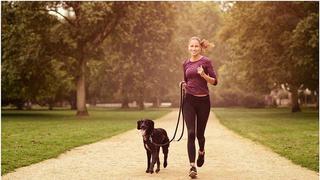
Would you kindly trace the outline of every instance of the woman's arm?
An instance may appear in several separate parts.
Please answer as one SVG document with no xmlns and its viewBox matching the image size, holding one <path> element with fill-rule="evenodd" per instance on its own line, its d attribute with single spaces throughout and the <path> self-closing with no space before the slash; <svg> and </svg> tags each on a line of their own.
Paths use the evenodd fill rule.
<svg viewBox="0 0 320 180">
<path fill-rule="evenodd" d="M 216 78 L 210 77 L 210 76 L 205 74 L 203 70 L 203 73 L 200 74 L 201 76 L 202 77 L 209 83 L 213 85 L 216 85 L 217 83 L 217 82 Z"/>
<path fill-rule="evenodd" d="M 213 72 L 209 72 L 208 76 L 204 71 L 203 67 L 201 66 L 199 67 L 198 68 L 198 72 L 200 76 L 204 78 L 207 82 L 213 85 L 216 85 L 217 84 L 217 80 L 214 72 L 213 69 L 211 71 Z M 211 77 L 210 74 L 214 75 L 214 77 Z"/>
</svg>

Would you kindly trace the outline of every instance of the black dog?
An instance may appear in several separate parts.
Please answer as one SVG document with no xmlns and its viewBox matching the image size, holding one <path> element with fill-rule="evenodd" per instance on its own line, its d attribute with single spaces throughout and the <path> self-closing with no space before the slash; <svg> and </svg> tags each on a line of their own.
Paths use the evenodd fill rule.
<svg viewBox="0 0 320 180">
<path fill-rule="evenodd" d="M 164 161 L 163 165 L 165 169 L 167 166 L 167 162 L 169 143 L 169 139 L 165 130 L 161 128 L 154 128 L 154 123 L 153 121 L 148 119 L 143 119 L 145 120 L 141 120 L 137 121 L 137 129 L 141 131 L 143 138 L 144 147 L 145 147 L 147 154 L 147 168 L 146 173 L 151 173 L 151 174 L 155 171 L 153 171 L 155 163 L 157 162 L 157 167 L 156 172 L 157 174 L 160 170 L 160 163 L 159 156 L 160 146 L 156 145 L 157 144 L 165 144 L 166 142 L 166 145 L 162 146 L 162 150 L 164 155 Z"/>
</svg>

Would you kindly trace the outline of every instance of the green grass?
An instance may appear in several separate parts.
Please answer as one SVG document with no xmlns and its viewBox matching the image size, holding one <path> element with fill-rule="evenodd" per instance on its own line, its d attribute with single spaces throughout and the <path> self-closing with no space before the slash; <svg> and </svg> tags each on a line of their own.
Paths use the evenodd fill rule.
<svg viewBox="0 0 320 180">
<path fill-rule="evenodd" d="M 295 113 L 291 113 L 289 109 L 284 108 L 280 109 L 256 109 L 234 108 L 215 108 L 214 111 L 221 123 L 225 126 L 241 135 L 254 141 L 260 142 L 262 144 L 269 147 L 274 151 L 295 163 L 315 171 L 319 172 L 319 124 L 318 111 L 310 109 L 302 109 L 303 112 Z"/>
<path fill-rule="evenodd" d="M 78 146 L 95 142 L 115 135 L 136 127 L 136 120 L 144 118 L 156 119 L 170 112 L 170 109 L 150 109 L 142 111 L 132 110 L 114 110 L 89 109 L 90 116 L 78 119 L 75 115 L 75 111 L 65 110 L 59 110 L 49 111 L 45 110 L 31 111 L 2 111 L 1 142 L 2 140 L 1 173 L 5 174 L 17 168 L 29 165 L 47 159 L 56 157 L 67 150 Z"/>
</svg>

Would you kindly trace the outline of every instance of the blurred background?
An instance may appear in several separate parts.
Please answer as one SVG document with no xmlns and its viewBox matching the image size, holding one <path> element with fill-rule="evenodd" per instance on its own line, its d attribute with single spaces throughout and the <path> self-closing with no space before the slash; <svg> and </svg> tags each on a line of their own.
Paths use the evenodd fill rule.
<svg viewBox="0 0 320 180">
<path fill-rule="evenodd" d="M 206 39 L 215 44 L 214 48 L 209 49 L 204 55 L 210 58 L 218 75 L 218 85 L 210 88 L 212 107 L 290 107 L 293 112 L 300 111 L 302 106 L 318 107 L 319 86 L 319 2 L 39 2 L 22 2 L 10 1 L 1 3 L 1 108 L 14 108 L 21 109 L 66 107 L 76 110 L 78 115 L 87 115 L 87 107 L 115 107 L 144 109 L 146 107 L 178 107 L 180 98 L 179 82 L 183 79 L 182 63 L 190 57 L 187 48 L 189 37 L 196 36 Z"/>
</svg>

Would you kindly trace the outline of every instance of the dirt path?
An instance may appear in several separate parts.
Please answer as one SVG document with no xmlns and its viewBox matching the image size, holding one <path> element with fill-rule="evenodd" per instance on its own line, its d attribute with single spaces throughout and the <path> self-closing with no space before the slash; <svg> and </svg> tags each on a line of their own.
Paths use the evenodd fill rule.
<svg viewBox="0 0 320 180">
<path fill-rule="evenodd" d="M 186 146 L 186 134 L 180 142 L 173 142 L 169 150 L 168 167 L 164 170 L 161 165 L 161 171 L 157 174 L 146 174 L 146 157 L 141 138 L 137 130 L 132 130 L 127 132 L 96 143 L 79 147 L 65 153 L 54 159 L 50 159 L 30 166 L 17 169 L 16 172 L 10 173 L 2 177 L 3 180 L 48 179 L 66 179 L 70 180 L 89 179 L 113 179 L 117 180 L 142 179 L 189 179 L 188 174 L 189 167 Z M 272 152 L 267 148 L 251 141 L 243 138 L 230 131 L 221 125 L 216 118 L 213 113 L 211 113 L 206 132 L 206 158 L 204 166 L 198 169 L 198 179 L 243 179 L 247 180 L 252 179 L 294 179 L 309 180 L 318 179 L 317 173 L 302 167 L 295 165 L 288 160 Z M 177 110 L 156 121 L 155 127 L 161 127 L 165 128 L 171 138 L 176 123 Z M 160 157 L 161 164 L 164 159 L 161 153 Z"/>
</svg>

